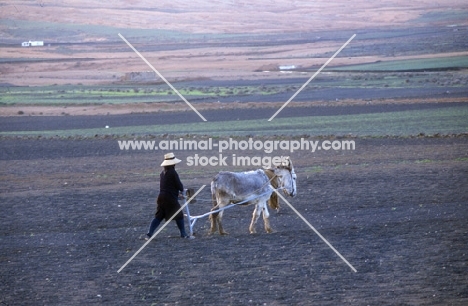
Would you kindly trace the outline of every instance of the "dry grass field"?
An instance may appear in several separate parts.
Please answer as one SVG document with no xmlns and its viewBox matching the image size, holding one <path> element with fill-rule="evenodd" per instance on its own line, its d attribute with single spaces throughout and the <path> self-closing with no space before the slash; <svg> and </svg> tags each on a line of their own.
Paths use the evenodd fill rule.
<svg viewBox="0 0 468 306">
<path fill-rule="evenodd" d="M 293 65 L 304 68 L 319 67 L 354 33 L 359 34 L 351 45 L 330 64 L 334 66 L 403 59 L 467 56 L 466 47 L 467 11 L 462 1 L 446 1 L 438 3 L 429 0 L 412 2 L 394 0 L 385 2 L 349 1 L 291 1 L 221 2 L 195 1 L 188 5 L 182 1 L 116 1 L 107 4 L 90 1 L 12 1 L 2 4 L 0 30 L 2 34 L 2 60 L 0 82 L 16 85 L 89 84 L 112 83 L 118 81 L 128 72 L 151 70 L 117 35 L 121 32 L 168 80 L 188 80 L 204 78 L 236 80 L 242 78 L 277 78 L 291 77 L 276 73 L 262 73 L 260 68 Z M 20 42 L 30 40 L 44 40 L 45 47 L 21 48 Z"/>
</svg>

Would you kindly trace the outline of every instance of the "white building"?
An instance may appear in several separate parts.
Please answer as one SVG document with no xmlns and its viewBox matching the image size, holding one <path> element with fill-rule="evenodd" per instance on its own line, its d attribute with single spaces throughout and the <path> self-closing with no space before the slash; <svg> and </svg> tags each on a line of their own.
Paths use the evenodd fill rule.
<svg viewBox="0 0 468 306">
<path fill-rule="evenodd" d="M 277 68 L 279 68 L 279 70 L 291 70 L 296 69 L 296 66 L 294 65 L 281 65 Z"/>
<path fill-rule="evenodd" d="M 44 46 L 44 42 L 42 41 L 31 41 L 27 42 L 23 42 L 21 45 L 24 47 L 35 46 Z"/>
</svg>

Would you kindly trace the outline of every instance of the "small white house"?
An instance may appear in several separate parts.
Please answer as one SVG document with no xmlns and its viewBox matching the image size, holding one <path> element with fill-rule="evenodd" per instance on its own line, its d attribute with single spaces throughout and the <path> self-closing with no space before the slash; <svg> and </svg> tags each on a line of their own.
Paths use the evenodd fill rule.
<svg viewBox="0 0 468 306">
<path fill-rule="evenodd" d="M 294 65 L 281 65 L 277 68 L 279 68 L 279 70 L 291 70 L 296 69 L 296 66 Z"/>
<path fill-rule="evenodd" d="M 27 42 L 23 42 L 21 45 L 24 47 L 35 46 L 44 46 L 44 42 L 42 41 L 31 41 Z"/>
</svg>

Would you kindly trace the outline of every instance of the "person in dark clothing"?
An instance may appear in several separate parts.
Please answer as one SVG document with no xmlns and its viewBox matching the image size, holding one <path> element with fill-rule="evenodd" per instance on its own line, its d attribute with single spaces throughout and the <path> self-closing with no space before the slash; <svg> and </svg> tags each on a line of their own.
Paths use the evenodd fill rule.
<svg viewBox="0 0 468 306">
<path fill-rule="evenodd" d="M 173 153 L 164 154 L 164 162 L 160 165 L 164 168 L 160 175 L 160 191 L 157 200 L 157 207 L 154 219 L 152 221 L 145 239 L 148 240 L 153 234 L 163 219 L 169 220 L 181 207 L 178 201 L 179 193 L 183 192 L 183 185 L 179 178 L 178 174 L 175 169 L 175 165 L 182 161 L 177 159 Z M 181 210 L 174 218 L 179 229 L 182 238 L 191 238 L 185 232 L 184 217 Z"/>
</svg>

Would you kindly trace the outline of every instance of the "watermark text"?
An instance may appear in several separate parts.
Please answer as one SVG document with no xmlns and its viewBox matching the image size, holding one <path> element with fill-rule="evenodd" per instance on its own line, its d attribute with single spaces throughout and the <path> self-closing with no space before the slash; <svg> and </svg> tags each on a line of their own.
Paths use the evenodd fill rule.
<svg viewBox="0 0 468 306">
<path fill-rule="evenodd" d="M 270 154 L 276 151 L 286 151 L 292 153 L 298 151 L 309 151 L 312 153 L 322 150 L 327 151 L 331 150 L 336 151 L 354 151 L 356 146 L 354 140 L 309 140 L 302 138 L 299 140 L 254 140 L 252 137 L 247 140 L 239 140 L 231 138 L 227 140 L 214 140 L 211 138 L 200 140 L 189 140 L 182 138 L 174 140 L 162 140 L 158 141 L 152 140 L 119 140 L 118 143 L 120 150 L 151 150 L 174 151 L 197 151 L 201 150 L 216 151 L 220 153 L 228 151 L 258 151 Z"/>
</svg>

